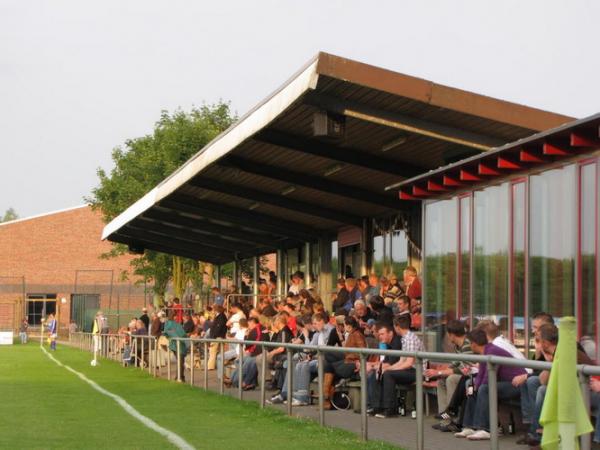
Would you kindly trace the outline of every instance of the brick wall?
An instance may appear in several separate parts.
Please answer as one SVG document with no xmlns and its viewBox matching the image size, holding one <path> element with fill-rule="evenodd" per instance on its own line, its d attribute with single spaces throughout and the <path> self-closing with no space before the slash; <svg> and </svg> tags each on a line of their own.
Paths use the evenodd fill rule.
<svg viewBox="0 0 600 450">
<path fill-rule="evenodd" d="M 109 259 L 101 259 L 100 255 L 111 250 L 111 243 L 99 240 L 104 226 L 100 214 L 93 211 L 88 206 L 84 206 L 36 217 L 0 224 L 0 301 L 8 301 L 22 297 L 21 281 L 19 277 L 25 277 L 26 293 L 56 294 L 58 303 L 62 297 L 67 300 L 67 304 L 61 304 L 61 324 L 69 324 L 70 297 L 74 290 L 76 271 L 81 271 L 78 276 L 79 292 L 89 292 L 94 289 L 102 290 L 101 286 L 110 286 L 111 272 L 94 272 L 100 270 L 114 271 L 114 290 L 118 291 L 121 271 L 131 271 L 129 263 L 133 256 L 127 255 Z M 7 314 L 8 307 L 0 307 L 0 320 L 7 320 L 1 314 Z M 103 307 L 107 297 L 104 292 L 97 292 L 103 294 Z M 95 270 L 85 273 L 81 270 Z M 127 286 L 122 291 L 127 292 Z"/>
</svg>

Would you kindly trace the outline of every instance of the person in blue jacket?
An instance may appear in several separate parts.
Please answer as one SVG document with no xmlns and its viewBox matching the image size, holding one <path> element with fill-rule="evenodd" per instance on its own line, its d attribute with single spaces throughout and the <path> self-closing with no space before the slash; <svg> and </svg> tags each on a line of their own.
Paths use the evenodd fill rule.
<svg viewBox="0 0 600 450">
<path fill-rule="evenodd" d="M 176 312 L 173 310 L 169 310 L 168 319 L 165 324 L 163 334 L 169 338 L 186 338 L 188 337 L 181 324 L 180 324 L 175 320 L 176 316 Z M 179 341 L 170 339 L 169 348 L 175 355 L 177 358 L 177 342 L 179 342 L 180 349 L 179 360 L 178 360 L 180 376 L 179 382 L 185 382 L 185 370 L 184 361 L 189 349 L 189 341 Z"/>
</svg>

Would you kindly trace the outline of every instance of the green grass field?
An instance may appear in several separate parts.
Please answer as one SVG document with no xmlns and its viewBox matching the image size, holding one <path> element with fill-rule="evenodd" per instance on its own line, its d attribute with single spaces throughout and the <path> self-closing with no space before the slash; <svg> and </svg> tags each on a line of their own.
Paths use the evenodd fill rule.
<svg viewBox="0 0 600 450">
<path fill-rule="evenodd" d="M 180 436 L 198 449 L 304 449 L 316 447 L 326 449 L 390 449 L 395 447 L 379 442 L 362 443 L 354 434 L 340 430 L 320 427 L 315 422 L 292 418 L 272 409 L 260 410 L 255 402 L 243 402 L 188 386 L 153 378 L 140 370 L 125 369 L 116 363 L 103 360 L 97 368 L 90 367 L 90 354 L 60 346 L 53 355 L 63 363 L 82 373 L 105 389 L 122 397 L 142 414 Z M 148 428 L 128 414 L 112 399 L 98 392 L 74 374 L 55 364 L 40 349 L 38 345 L 32 343 L 26 346 L 17 345 L 0 347 L 0 448 L 5 449 L 134 449 L 175 448 L 166 438 Z"/>
</svg>

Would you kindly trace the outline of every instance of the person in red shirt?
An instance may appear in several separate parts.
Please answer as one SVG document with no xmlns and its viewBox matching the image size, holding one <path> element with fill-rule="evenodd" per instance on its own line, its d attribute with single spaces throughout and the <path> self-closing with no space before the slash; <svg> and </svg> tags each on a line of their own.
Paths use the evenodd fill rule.
<svg viewBox="0 0 600 450">
<path fill-rule="evenodd" d="M 173 310 L 175 315 L 174 318 L 175 322 L 182 324 L 183 320 L 183 306 L 182 306 L 179 298 L 175 297 L 173 300 Z"/>
<path fill-rule="evenodd" d="M 405 293 L 411 300 L 416 299 L 420 299 L 422 295 L 421 283 L 417 275 L 417 270 L 412 266 L 407 266 L 403 273 L 403 279 L 405 286 Z"/>
</svg>

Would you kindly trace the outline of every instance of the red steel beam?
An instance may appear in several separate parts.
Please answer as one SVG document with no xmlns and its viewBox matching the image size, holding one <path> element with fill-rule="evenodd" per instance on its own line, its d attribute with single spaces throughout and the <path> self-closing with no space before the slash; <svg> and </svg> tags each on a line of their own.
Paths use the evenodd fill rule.
<svg viewBox="0 0 600 450">
<path fill-rule="evenodd" d="M 429 180 L 427 183 L 427 188 L 429 191 L 440 192 L 444 192 L 449 190 L 447 189 L 442 185 L 433 181 Z"/>
<path fill-rule="evenodd" d="M 501 169 L 505 169 L 516 170 L 520 169 L 523 167 L 521 165 L 509 159 L 501 157 L 498 157 L 497 162 L 497 167 Z"/>
<path fill-rule="evenodd" d="M 545 162 L 545 160 L 541 158 L 534 153 L 530 151 L 526 150 L 521 150 L 519 156 L 520 161 L 522 162 L 537 163 L 541 163 Z"/>
<path fill-rule="evenodd" d="M 402 190 L 400 190 L 399 193 L 399 198 L 402 200 L 418 200 L 418 198 Z"/>
<path fill-rule="evenodd" d="M 461 181 L 479 181 L 482 179 L 481 178 L 471 172 L 462 169 L 461 168 L 459 177 Z"/>
<path fill-rule="evenodd" d="M 546 143 L 543 144 L 543 155 L 560 156 L 566 156 L 570 155 L 570 152 L 562 147 L 557 146 L 546 142 Z"/>
<path fill-rule="evenodd" d="M 431 192 L 428 191 L 417 186 L 413 186 L 412 193 L 415 196 L 427 196 L 431 195 Z"/>
<path fill-rule="evenodd" d="M 574 147 L 591 147 L 600 146 L 600 138 L 592 135 L 594 134 L 576 131 L 575 131 L 570 133 L 570 145 Z"/>
<path fill-rule="evenodd" d="M 457 179 L 444 175 L 443 178 L 443 185 L 446 186 L 453 187 L 457 187 L 463 185 Z"/>
<path fill-rule="evenodd" d="M 479 162 L 478 167 L 478 174 L 481 175 L 485 175 L 494 176 L 501 175 L 499 171 L 485 164 Z"/>
</svg>

